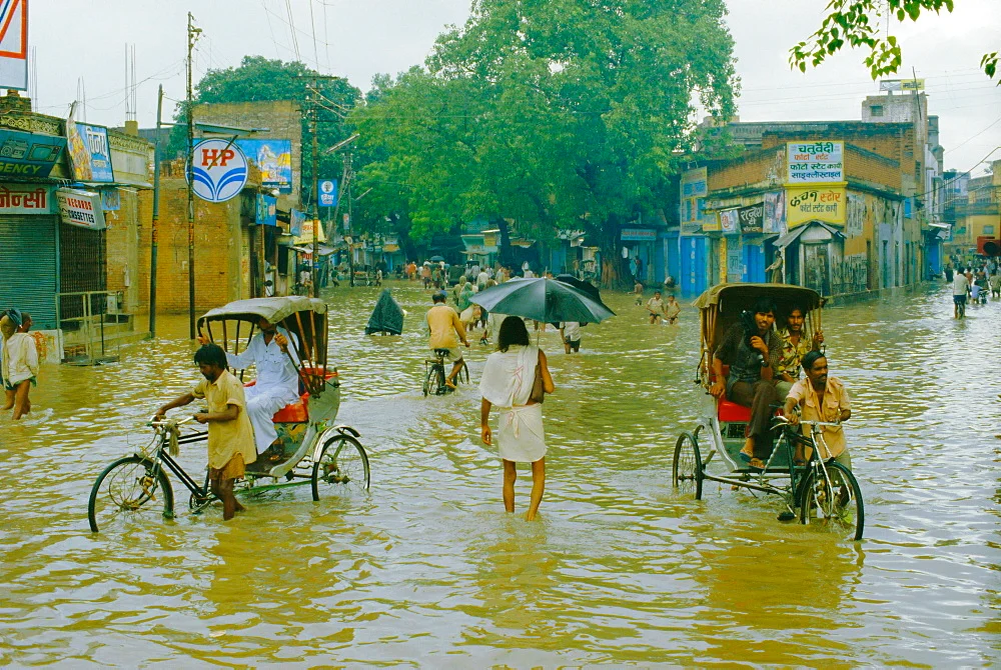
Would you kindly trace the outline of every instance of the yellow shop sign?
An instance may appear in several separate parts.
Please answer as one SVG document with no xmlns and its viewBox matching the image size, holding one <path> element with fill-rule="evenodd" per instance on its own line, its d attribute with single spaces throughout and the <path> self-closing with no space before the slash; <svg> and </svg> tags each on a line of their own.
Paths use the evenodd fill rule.
<svg viewBox="0 0 1001 670">
<path fill-rule="evenodd" d="M 787 215 L 788 228 L 792 229 L 813 220 L 817 220 L 832 224 L 843 226 L 846 220 L 846 190 L 842 187 L 786 187 Z"/>
</svg>

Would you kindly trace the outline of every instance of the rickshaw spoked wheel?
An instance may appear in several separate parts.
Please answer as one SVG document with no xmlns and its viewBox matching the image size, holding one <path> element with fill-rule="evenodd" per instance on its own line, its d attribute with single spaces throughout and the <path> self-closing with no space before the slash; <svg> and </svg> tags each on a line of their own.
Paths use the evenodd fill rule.
<svg viewBox="0 0 1001 670">
<path fill-rule="evenodd" d="M 165 472 L 147 458 L 134 455 L 116 460 L 99 475 L 91 491 L 88 502 L 88 520 L 92 531 L 106 530 L 117 525 L 122 526 L 135 521 L 155 521 L 173 516 L 173 492 Z"/>
<path fill-rule="evenodd" d="M 680 435 L 675 446 L 672 470 L 672 483 L 675 489 L 686 494 L 693 494 L 696 500 L 700 500 L 702 495 L 703 475 L 703 465 L 697 439 L 693 433 L 685 432 Z"/>
<path fill-rule="evenodd" d="M 837 461 L 826 464 L 828 476 L 827 480 L 819 470 L 807 473 L 801 489 L 800 510 L 800 523 L 817 525 L 837 534 L 843 539 L 857 541 L 862 538 L 864 527 L 864 506 L 859 485 L 851 471 Z"/>
<path fill-rule="evenodd" d="M 332 437 L 326 441 L 320 454 L 313 465 L 311 484 L 313 501 L 318 501 L 322 497 L 365 493 L 370 487 L 370 471 L 368 457 L 361 443 L 350 435 L 340 434 Z"/>
</svg>

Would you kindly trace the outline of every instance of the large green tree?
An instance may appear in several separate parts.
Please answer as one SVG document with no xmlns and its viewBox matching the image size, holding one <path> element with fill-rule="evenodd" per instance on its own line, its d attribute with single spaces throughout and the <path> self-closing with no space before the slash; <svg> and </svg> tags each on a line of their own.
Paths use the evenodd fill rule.
<svg viewBox="0 0 1001 670">
<path fill-rule="evenodd" d="M 317 73 L 299 62 L 286 62 L 268 59 L 262 56 L 245 56 L 238 67 L 209 70 L 197 84 L 194 100 L 195 104 L 290 100 L 298 102 L 304 111 L 302 119 L 303 144 L 301 174 L 303 199 L 312 200 L 313 175 L 311 157 L 312 129 L 308 114 L 315 106 L 317 113 L 317 138 L 320 151 L 317 171 L 321 177 L 339 177 L 342 173 L 342 154 L 324 154 L 323 149 L 330 148 L 350 135 L 350 128 L 344 120 L 361 96 L 360 91 L 342 79 L 317 79 L 315 93 L 312 89 Z M 186 108 L 182 102 L 175 112 L 175 126 L 171 133 L 170 155 L 183 154 L 186 149 Z"/>
<path fill-rule="evenodd" d="M 682 155 L 696 148 L 700 139 L 696 120 L 705 113 L 724 119 L 732 113 L 735 84 L 731 37 L 725 25 L 723 0 L 476 0 L 467 23 L 440 36 L 424 67 L 413 69 L 382 85 L 351 117 L 367 147 L 383 155 L 361 170 L 359 188 L 369 188 L 385 214 L 404 211 L 415 235 L 424 236 L 476 218 L 516 222 L 521 233 L 551 235 L 556 228 L 583 229 L 605 250 L 605 282 L 615 282 L 623 269 L 616 251 L 622 225 L 667 206 L 670 177 Z"/>
<path fill-rule="evenodd" d="M 902 62 L 902 52 L 896 36 L 891 33 L 891 25 L 909 20 L 916 21 L 924 14 L 931 12 L 940 13 L 943 9 L 952 13 L 955 0 L 830 0 L 821 26 L 809 39 L 794 46 L 790 51 L 790 64 L 805 72 L 808 66 L 817 66 L 844 47 L 868 49 L 869 55 L 864 59 L 873 79 L 897 72 Z M 982 55 L 980 65 L 987 76 L 993 78 L 997 72 L 999 55 L 997 51 Z"/>
</svg>

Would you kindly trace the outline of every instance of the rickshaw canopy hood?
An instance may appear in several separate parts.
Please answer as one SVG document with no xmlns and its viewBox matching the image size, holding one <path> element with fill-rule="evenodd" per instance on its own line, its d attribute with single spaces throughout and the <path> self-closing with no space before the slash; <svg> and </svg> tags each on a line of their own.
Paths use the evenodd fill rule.
<svg viewBox="0 0 1001 670">
<path fill-rule="evenodd" d="M 736 303 L 747 309 L 759 298 L 766 297 L 772 299 L 782 311 L 792 305 L 800 306 L 809 312 L 822 306 L 824 299 L 814 290 L 806 287 L 777 283 L 726 283 L 714 286 L 702 293 L 693 304 L 701 310 L 712 308 L 720 308 L 727 302 Z"/>
<path fill-rule="evenodd" d="M 299 296 L 256 298 L 235 301 L 209 311 L 199 319 L 199 323 L 205 321 L 228 320 L 249 321 L 255 323 L 262 317 L 271 323 L 278 324 L 293 314 L 306 311 L 318 314 L 325 314 L 327 310 L 327 305 L 322 299 Z"/>
</svg>

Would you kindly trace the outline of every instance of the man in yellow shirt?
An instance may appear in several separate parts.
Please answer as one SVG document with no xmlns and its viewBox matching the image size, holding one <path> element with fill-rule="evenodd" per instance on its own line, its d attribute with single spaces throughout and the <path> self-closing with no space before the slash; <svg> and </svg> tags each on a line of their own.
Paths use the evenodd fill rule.
<svg viewBox="0 0 1001 670">
<path fill-rule="evenodd" d="M 216 344 L 205 344 L 196 352 L 194 360 L 204 378 L 193 390 L 162 406 L 156 413 L 156 418 L 161 421 L 168 410 L 186 405 L 197 399 L 206 399 L 209 411 L 197 413 L 194 417 L 199 423 L 208 424 L 208 461 L 212 491 L 223 503 L 225 520 L 231 519 L 236 511 L 244 511 L 244 507 L 236 500 L 233 491 L 234 481 L 245 474 L 245 466 L 255 462 L 257 456 L 252 428 L 246 409 L 244 390 L 239 380 L 228 371 L 225 351 Z"/>
<path fill-rule="evenodd" d="M 430 332 L 429 349 L 448 349 L 447 359 L 453 361 L 453 367 L 445 382 L 448 387 L 455 389 L 455 378 L 463 366 L 462 351 L 458 348 L 460 340 L 467 349 L 470 345 L 466 337 L 466 332 L 457 312 L 446 304 L 447 294 L 443 291 L 438 291 L 433 296 L 434 306 L 426 313 L 426 322 Z"/>
<path fill-rule="evenodd" d="M 802 364 L 807 378 L 798 380 L 791 388 L 785 401 L 784 414 L 793 426 L 799 424 L 801 418 L 792 411 L 799 405 L 803 420 L 838 423 L 848 420 L 851 416 L 851 405 L 849 395 L 840 380 L 828 376 L 828 366 L 826 357 L 820 351 L 814 350 L 805 354 L 802 358 Z M 823 426 L 821 434 L 824 444 L 820 446 L 820 457 L 826 461 L 832 458 L 851 470 L 851 459 L 847 449 L 847 443 L 842 426 Z M 798 448 L 793 460 L 804 460 L 810 457 L 810 453 L 800 454 Z M 828 453 L 823 453 L 825 445 Z"/>
</svg>

